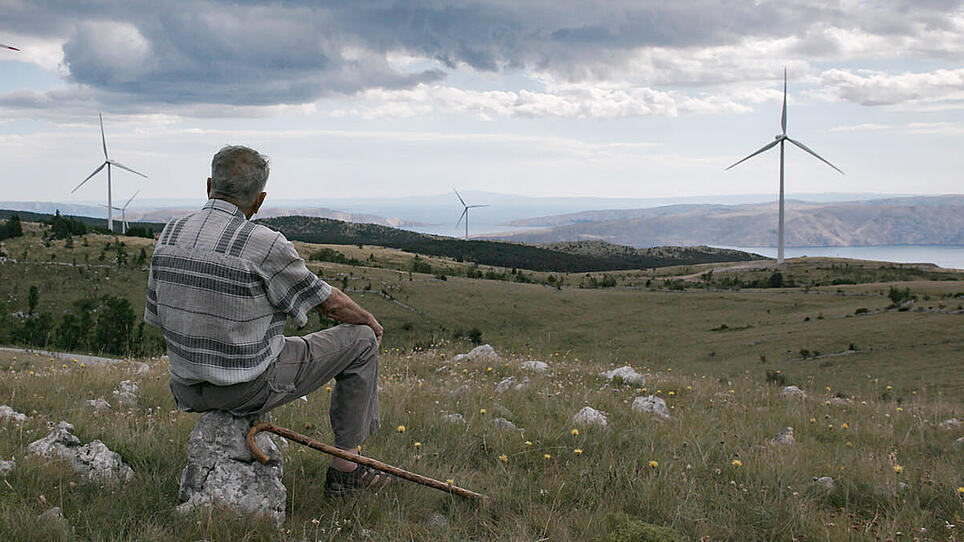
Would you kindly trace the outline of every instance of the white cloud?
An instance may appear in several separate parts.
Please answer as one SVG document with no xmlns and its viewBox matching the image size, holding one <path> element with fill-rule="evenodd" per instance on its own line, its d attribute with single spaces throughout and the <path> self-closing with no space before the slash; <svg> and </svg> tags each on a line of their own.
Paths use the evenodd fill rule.
<svg viewBox="0 0 964 542">
<path fill-rule="evenodd" d="M 929 72 L 891 74 L 884 71 L 831 69 L 820 74 L 820 82 L 824 87 L 815 93 L 829 99 L 844 100 L 867 106 L 891 106 L 900 105 L 928 107 L 932 110 L 938 110 L 942 107 L 957 108 L 964 102 L 964 69 L 941 69 Z"/>
<path fill-rule="evenodd" d="M 875 123 L 862 123 L 862 124 L 843 126 L 839 126 L 831 128 L 827 131 L 834 132 L 867 132 L 888 131 L 894 128 L 892 125 Z"/>
</svg>

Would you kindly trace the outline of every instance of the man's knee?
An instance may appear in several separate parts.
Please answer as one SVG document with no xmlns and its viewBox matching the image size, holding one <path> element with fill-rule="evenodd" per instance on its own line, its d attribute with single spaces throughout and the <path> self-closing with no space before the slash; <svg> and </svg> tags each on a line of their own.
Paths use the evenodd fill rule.
<svg viewBox="0 0 964 542">
<path fill-rule="evenodd" d="M 354 324 L 347 324 L 351 329 L 355 342 L 367 342 L 373 344 L 377 344 L 377 340 L 374 332 L 371 327 L 366 325 Z"/>
</svg>

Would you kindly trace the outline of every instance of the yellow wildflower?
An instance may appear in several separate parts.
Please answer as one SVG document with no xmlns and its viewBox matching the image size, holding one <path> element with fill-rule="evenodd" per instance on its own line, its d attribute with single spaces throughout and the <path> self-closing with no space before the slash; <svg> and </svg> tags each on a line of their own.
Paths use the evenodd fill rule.
<svg viewBox="0 0 964 542">
<path fill-rule="evenodd" d="M 894 472 L 898 474 L 900 474 L 902 473 L 904 469 L 903 466 L 899 465 L 894 465 L 893 468 Z"/>
<path fill-rule="evenodd" d="M 446 484 L 451 485 L 449 486 L 454 485 L 454 480 L 452 479 L 446 479 Z"/>
<path fill-rule="evenodd" d="M 812 417 L 809 419 L 809 423 L 813 424 L 817 422 L 816 418 Z"/>
<path fill-rule="evenodd" d="M 493 370 L 493 368 L 491 367 L 487 367 L 486 371 L 488 372 L 492 372 Z"/>
<path fill-rule="evenodd" d="M 964 486 L 959 486 L 957 489 L 958 494 L 964 494 Z"/>
<path fill-rule="evenodd" d="M 583 450 L 579 448 L 577 448 L 573 450 L 573 453 L 577 455 L 581 455 L 583 452 Z"/>
<path fill-rule="evenodd" d="M 571 431 L 571 435 L 576 436 L 580 435 L 579 434 L 579 430 L 577 428 L 573 428 Z"/>
<path fill-rule="evenodd" d="M 887 390 L 891 390 L 893 389 L 891 385 L 887 385 L 885 389 Z"/>
<path fill-rule="evenodd" d="M 481 408 L 479 412 L 484 415 L 487 412 L 485 408 Z"/>
<path fill-rule="evenodd" d="M 728 391 L 729 394 L 734 394 L 736 393 L 735 390 L 731 389 L 729 390 Z"/>
<path fill-rule="evenodd" d="M 669 391 L 667 395 L 671 397 L 676 395 L 675 392 L 676 391 Z"/>
<path fill-rule="evenodd" d="M 403 433 L 406 431 L 406 427 L 404 425 L 400 425 L 396 428 L 399 433 Z"/>
<path fill-rule="evenodd" d="M 693 390 L 692 389 L 692 387 L 690 386 L 686 386 L 686 390 L 689 391 Z"/>
<path fill-rule="evenodd" d="M 527 441 L 524 442 L 525 447 L 526 446 L 532 446 L 532 442 L 527 440 Z"/>
<path fill-rule="evenodd" d="M 846 423 L 841 424 L 840 428 L 842 429 L 840 430 L 845 430 L 849 429 L 849 424 L 845 422 Z"/>
<path fill-rule="evenodd" d="M 545 455 L 544 453 L 544 459 L 549 460 L 551 460 L 551 454 L 546 453 Z"/>
<path fill-rule="evenodd" d="M 326 392 L 330 392 L 332 391 L 332 387 L 330 386 L 326 386 L 325 390 Z"/>
<path fill-rule="evenodd" d="M 498 461 L 503 462 L 505 463 L 509 461 L 509 459 L 507 455 L 503 454 L 498 457 Z"/>
<path fill-rule="evenodd" d="M 899 413 L 903 412 L 903 408 L 901 407 L 897 407 L 896 411 Z"/>
<path fill-rule="evenodd" d="M 734 467 L 738 468 L 742 466 L 742 462 L 738 459 L 734 459 L 731 463 L 733 467 Z"/>
<path fill-rule="evenodd" d="M 853 447 L 853 443 L 849 441 L 848 441 L 844 444 L 848 447 Z"/>
<path fill-rule="evenodd" d="M 655 469 L 659 466 L 658 462 L 654 460 L 650 460 L 648 464 L 651 469 Z"/>
<path fill-rule="evenodd" d="M 417 441 L 413 443 L 415 448 L 419 448 L 421 447 L 421 443 Z"/>
</svg>

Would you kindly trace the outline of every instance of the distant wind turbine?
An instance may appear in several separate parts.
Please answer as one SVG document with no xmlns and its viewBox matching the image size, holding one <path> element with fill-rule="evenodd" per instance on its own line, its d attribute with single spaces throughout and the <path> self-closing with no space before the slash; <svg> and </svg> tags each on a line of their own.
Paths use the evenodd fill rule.
<svg viewBox="0 0 964 542">
<path fill-rule="evenodd" d="M 781 124 L 782 133 L 776 136 L 774 141 L 766 145 L 748 156 L 726 168 L 728 170 L 745 161 L 774 147 L 778 144 L 780 145 L 780 172 L 779 197 L 778 253 L 777 265 L 784 263 L 784 233 L 785 229 L 784 220 L 784 143 L 788 141 L 815 157 L 843 175 L 841 170 L 817 154 L 802 143 L 787 136 L 787 74 L 785 68 L 784 87 L 784 93 Z"/>
<path fill-rule="evenodd" d="M 469 237 L 468 230 L 468 213 L 469 209 L 474 208 L 487 207 L 491 205 L 467 205 L 461 197 L 457 190 L 453 189 L 460 201 L 464 208 L 463 212 L 460 216 L 459 220 L 456 225 L 457 228 L 462 221 L 463 217 L 465 221 L 465 238 L 467 241 Z"/>
<path fill-rule="evenodd" d="M 126 210 L 134 198 L 138 195 L 140 190 L 138 190 L 133 194 L 121 208 L 113 207 L 114 211 L 122 211 L 122 234 L 126 234 L 129 227 L 129 224 L 126 217 Z M 108 206 L 102 204 L 103 208 Z"/>
<path fill-rule="evenodd" d="M 21 50 L 18 48 L 13 46 L 2 44 L 0 44 L 0 47 L 8 49 L 19 52 Z"/>
<path fill-rule="evenodd" d="M 102 142 L 105 161 L 98 167 L 83 181 L 70 192 L 75 192 L 89 180 L 107 166 L 107 186 L 108 198 L 107 209 L 108 229 L 113 234 L 113 212 L 115 209 L 112 204 L 112 200 L 111 183 L 112 179 L 111 174 L 111 165 L 128 171 L 145 178 L 149 178 L 147 176 L 119 163 L 109 158 L 107 150 L 103 124 L 102 114 L 100 114 L 100 122 L 102 138 Z"/>
</svg>

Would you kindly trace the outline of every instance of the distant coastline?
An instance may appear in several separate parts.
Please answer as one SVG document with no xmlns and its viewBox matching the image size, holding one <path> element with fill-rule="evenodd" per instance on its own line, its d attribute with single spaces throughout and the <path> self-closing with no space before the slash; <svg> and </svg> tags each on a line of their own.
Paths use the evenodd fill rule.
<svg viewBox="0 0 964 542">
<path fill-rule="evenodd" d="M 789 258 L 807 256 L 835 257 L 901 263 L 932 263 L 943 268 L 964 270 L 964 245 L 881 245 L 879 246 L 830 246 L 808 247 L 785 247 L 785 256 Z M 772 257 L 776 257 L 777 247 L 744 247 L 712 245 L 717 248 L 733 249 Z"/>
</svg>

